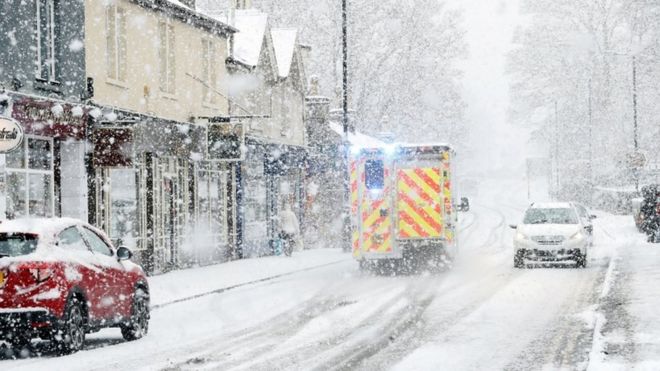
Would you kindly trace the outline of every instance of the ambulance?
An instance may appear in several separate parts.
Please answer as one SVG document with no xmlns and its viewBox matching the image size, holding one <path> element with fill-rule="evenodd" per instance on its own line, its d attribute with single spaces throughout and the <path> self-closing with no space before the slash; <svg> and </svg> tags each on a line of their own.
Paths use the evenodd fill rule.
<svg viewBox="0 0 660 371">
<path fill-rule="evenodd" d="M 456 198 L 452 180 L 455 151 L 447 144 L 426 144 L 418 145 L 389 143 L 371 147 L 352 147 L 349 156 L 351 225 L 353 257 L 360 263 L 361 269 L 383 266 L 412 268 L 412 270 L 447 267 L 456 256 L 457 252 L 457 211 L 467 208 L 467 200 L 463 199 L 461 205 L 456 205 Z"/>
</svg>

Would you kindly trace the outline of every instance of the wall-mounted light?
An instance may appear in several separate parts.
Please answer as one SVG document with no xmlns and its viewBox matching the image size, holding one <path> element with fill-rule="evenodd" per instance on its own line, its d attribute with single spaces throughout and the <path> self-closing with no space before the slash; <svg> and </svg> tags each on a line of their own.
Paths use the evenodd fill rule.
<svg viewBox="0 0 660 371">
<path fill-rule="evenodd" d="M 9 95 L 7 93 L 3 86 L 1 89 L 0 87 L 0 116 L 4 116 L 7 115 L 9 109 L 10 99 Z"/>
</svg>

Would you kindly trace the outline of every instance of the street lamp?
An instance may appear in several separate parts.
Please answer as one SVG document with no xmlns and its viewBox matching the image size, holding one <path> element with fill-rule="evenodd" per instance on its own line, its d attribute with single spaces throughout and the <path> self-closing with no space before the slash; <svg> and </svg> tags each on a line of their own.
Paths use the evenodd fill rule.
<svg viewBox="0 0 660 371">
<path fill-rule="evenodd" d="M 639 155 L 638 124 L 638 107 L 637 100 L 638 96 L 637 85 L 637 54 L 628 54 L 622 53 L 610 52 L 607 54 L 618 56 L 631 57 L 632 81 L 632 95 L 633 117 L 633 140 L 634 148 L 633 157 L 638 159 Z M 633 176 L 635 184 L 635 188 L 636 192 L 639 192 L 639 178 L 638 169 L 633 169 Z"/>
<path fill-rule="evenodd" d="M 351 232 L 350 229 L 350 203 L 349 192 L 350 188 L 349 171 L 349 142 L 348 135 L 349 129 L 348 106 L 348 19 L 347 0 L 342 0 L 342 93 L 342 122 L 343 136 L 342 140 L 343 144 L 342 149 L 342 153 L 344 161 L 344 177 L 343 175 L 344 185 L 343 234 L 342 238 L 343 244 L 342 249 L 346 252 L 350 251 Z"/>
</svg>

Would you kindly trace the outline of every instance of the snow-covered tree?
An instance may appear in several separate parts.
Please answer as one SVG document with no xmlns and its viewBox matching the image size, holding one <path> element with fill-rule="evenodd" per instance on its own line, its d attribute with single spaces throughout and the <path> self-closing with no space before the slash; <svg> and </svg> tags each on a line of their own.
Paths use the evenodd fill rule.
<svg viewBox="0 0 660 371">
<path fill-rule="evenodd" d="M 520 5 L 530 21 L 517 32 L 515 42 L 519 45 L 509 57 L 509 70 L 514 80 L 512 87 L 512 119 L 520 123 L 533 125 L 538 129 L 535 137 L 541 144 L 545 144 L 555 164 L 555 177 L 559 179 L 559 188 L 563 189 L 566 197 L 578 198 L 589 192 L 588 185 L 630 185 L 633 181 L 627 162 L 627 156 L 634 151 L 633 70 L 636 70 L 639 150 L 652 152 L 654 145 L 649 134 L 659 124 L 654 120 L 658 113 L 652 102 L 658 95 L 657 62 L 658 3 L 651 1 L 601 0 L 524 0 Z"/>
<path fill-rule="evenodd" d="M 464 130 L 462 126 L 464 105 L 459 92 L 461 74 L 457 68 L 458 60 L 466 53 L 460 13 L 449 9 L 444 2 L 431 0 L 409 1 L 349 1 L 349 59 L 351 107 L 357 111 L 359 129 L 367 132 L 392 131 L 404 140 L 419 140 L 414 133 L 425 132 L 427 140 L 457 141 Z M 290 1 L 254 0 L 252 5 L 270 14 L 277 26 L 296 27 L 300 29 L 303 42 L 313 47 L 307 68 L 309 74 L 318 76 L 322 93 L 333 98 L 338 107 L 341 88 L 342 55 L 341 50 L 341 3 L 333 0 L 294 0 Z"/>
</svg>

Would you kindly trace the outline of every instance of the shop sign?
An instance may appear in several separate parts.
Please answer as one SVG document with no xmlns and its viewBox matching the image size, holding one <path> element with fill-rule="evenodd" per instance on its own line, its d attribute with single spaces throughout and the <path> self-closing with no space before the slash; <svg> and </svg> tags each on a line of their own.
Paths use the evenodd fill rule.
<svg viewBox="0 0 660 371">
<path fill-rule="evenodd" d="M 7 117 L 0 117 L 0 153 L 7 153 L 12 151 L 19 147 L 22 142 L 23 138 L 23 132 L 22 128 L 19 123 L 15 120 Z"/>
<path fill-rule="evenodd" d="M 45 100 L 35 100 L 28 98 L 24 98 L 15 101 L 13 105 L 12 116 L 22 124 L 26 133 L 53 137 L 83 139 L 85 132 L 86 123 L 88 116 L 88 110 L 82 107 L 69 104 Z"/>
<path fill-rule="evenodd" d="M 209 159 L 214 160 L 235 161 L 239 161 L 243 159 L 244 149 L 244 140 L 243 125 L 239 123 L 223 123 L 219 124 L 213 123 L 208 126 L 208 151 Z"/>
</svg>

